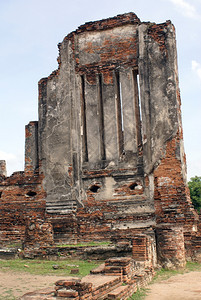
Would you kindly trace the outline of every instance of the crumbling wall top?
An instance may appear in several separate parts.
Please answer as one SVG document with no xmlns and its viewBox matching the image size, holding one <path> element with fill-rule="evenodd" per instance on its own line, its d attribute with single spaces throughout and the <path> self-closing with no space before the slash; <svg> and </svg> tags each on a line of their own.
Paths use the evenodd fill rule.
<svg viewBox="0 0 201 300">
<path fill-rule="evenodd" d="M 88 22 L 78 27 L 78 29 L 71 33 L 66 36 L 67 39 L 72 36 L 72 33 L 76 33 L 77 34 L 87 31 L 97 31 L 109 29 L 120 26 L 130 24 L 140 24 L 141 22 L 137 15 L 132 12 L 128 13 L 127 13 L 115 16 L 115 17 L 104 19 L 101 20 Z"/>
</svg>

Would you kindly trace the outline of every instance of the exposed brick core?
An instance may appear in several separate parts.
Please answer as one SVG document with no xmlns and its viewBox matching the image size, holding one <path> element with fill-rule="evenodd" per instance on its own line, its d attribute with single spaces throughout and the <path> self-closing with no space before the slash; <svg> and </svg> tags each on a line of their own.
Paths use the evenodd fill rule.
<svg viewBox="0 0 201 300">
<path fill-rule="evenodd" d="M 146 261 L 148 259 L 147 246 L 147 237 L 145 236 L 136 236 L 133 240 L 132 242 L 133 246 L 133 255 L 134 259 L 138 260 L 139 261 Z"/>
<path fill-rule="evenodd" d="M 167 55 L 166 42 L 166 34 L 168 25 L 172 22 L 168 21 L 170 22 L 166 21 L 168 22 L 161 24 L 155 24 L 149 27 L 148 31 L 148 35 L 152 37 L 159 45 L 161 51 Z"/>
<path fill-rule="evenodd" d="M 25 237 L 26 219 L 30 216 L 36 216 L 44 220 L 45 212 L 45 192 L 42 187 L 41 183 L 43 178 L 43 176 L 37 173 L 30 176 L 25 176 L 24 172 L 16 172 L 10 177 L 6 179 L 4 178 L 0 183 L 0 190 L 2 190 L 0 206 L 1 211 L 0 224 L 1 222 L 0 236 L 1 244 L 8 243 L 19 242 L 23 242 Z M 31 191 L 35 195 L 29 195 Z"/>
<path fill-rule="evenodd" d="M 54 244 L 53 237 L 53 233 L 52 226 L 51 222 L 45 221 L 43 220 L 45 219 L 39 219 L 33 216 L 30 216 L 26 221 L 25 237 L 24 242 L 24 248 L 25 250 L 31 248 L 33 249 L 38 248 L 50 246 Z"/>
<path fill-rule="evenodd" d="M 185 257 L 184 238 L 183 231 L 183 226 L 164 224 L 162 225 L 157 227 L 156 231 L 157 237 L 158 260 L 158 261 L 164 268 L 168 268 L 171 269 L 175 267 L 177 268 L 181 268 L 185 266 L 186 262 Z"/>
<path fill-rule="evenodd" d="M 186 230 L 190 230 L 197 219 L 197 214 L 193 208 L 188 188 L 184 181 L 182 174 L 181 163 L 180 159 L 176 158 L 177 148 L 180 142 L 180 137 L 175 137 L 175 138 L 167 142 L 166 146 L 165 157 L 161 161 L 160 165 L 158 166 L 154 172 L 155 184 L 155 201 L 156 217 L 157 223 L 173 223 L 182 224 Z"/>
</svg>

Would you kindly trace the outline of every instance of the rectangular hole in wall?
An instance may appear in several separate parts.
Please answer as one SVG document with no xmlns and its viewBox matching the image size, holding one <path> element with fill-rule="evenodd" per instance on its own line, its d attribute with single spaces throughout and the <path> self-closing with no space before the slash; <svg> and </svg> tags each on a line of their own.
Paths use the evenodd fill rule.
<svg viewBox="0 0 201 300">
<path fill-rule="evenodd" d="M 119 156 L 121 156 L 124 152 L 124 133 L 123 116 L 123 112 L 122 95 L 121 86 L 119 72 L 115 72 L 116 86 L 116 98 L 117 116 L 117 126 L 118 136 L 119 152 Z"/>
<path fill-rule="evenodd" d="M 85 80 L 84 75 L 81 75 L 81 122 L 82 130 L 81 128 L 82 141 L 82 145 L 83 161 L 86 162 L 88 161 L 88 155 L 87 138 L 87 133 L 86 116 L 86 107 L 85 90 Z"/>
<path fill-rule="evenodd" d="M 104 128 L 104 116 L 103 101 L 102 84 L 102 76 L 100 73 L 98 76 L 98 100 L 99 118 L 99 122 L 100 140 L 100 151 L 101 159 L 104 160 L 106 159 L 105 145 Z"/>
<path fill-rule="evenodd" d="M 137 68 L 136 70 L 133 70 L 133 74 L 134 92 L 134 99 L 135 115 L 136 123 L 137 141 L 138 147 L 141 147 L 142 143 L 141 128 L 142 117 L 141 114 L 141 104 L 140 93 L 139 76 Z"/>
</svg>

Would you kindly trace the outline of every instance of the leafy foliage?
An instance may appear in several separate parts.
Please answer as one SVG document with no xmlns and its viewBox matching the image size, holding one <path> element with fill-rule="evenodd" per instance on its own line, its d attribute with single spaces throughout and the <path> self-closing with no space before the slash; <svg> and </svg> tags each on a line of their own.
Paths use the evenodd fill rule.
<svg viewBox="0 0 201 300">
<path fill-rule="evenodd" d="M 195 176 L 196 177 L 192 177 L 188 183 L 188 184 L 190 191 L 190 196 L 193 204 L 196 210 L 199 212 L 201 208 L 201 177 Z"/>
</svg>

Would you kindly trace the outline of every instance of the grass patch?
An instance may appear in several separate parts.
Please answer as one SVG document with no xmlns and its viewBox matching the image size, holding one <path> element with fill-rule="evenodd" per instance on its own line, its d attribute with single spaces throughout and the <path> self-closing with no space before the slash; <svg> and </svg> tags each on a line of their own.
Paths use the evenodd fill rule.
<svg viewBox="0 0 201 300">
<path fill-rule="evenodd" d="M 56 247 L 83 247 L 98 246 L 105 246 L 103 245 L 107 246 L 111 244 L 109 241 L 97 242 L 92 241 L 92 242 L 85 243 L 71 244 L 57 244 Z"/>
<path fill-rule="evenodd" d="M 0 300 L 16 300 L 17 299 L 13 294 L 13 293 L 12 289 L 8 289 L 4 292 L 2 292 L 4 293 L 0 295 Z"/>
<path fill-rule="evenodd" d="M 140 288 L 142 289 L 137 289 L 137 292 L 130 297 L 129 300 L 142 300 L 146 297 L 148 290 L 147 288 Z"/>
<path fill-rule="evenodd" d="M 105 241 L 99 242 L 92 241 L 87 243 L 70 244 L 57 244 L 54 246 L 59 247 L 83 247 L 100 246 L 107 246 L 111 245 L 111 242 L 109 241 Z M 22 249 L 22 244 L 20 243 L 11 243 L 6 245 L 5 244 L 5 248 L 17 248 Z"/>
<path fill-rule="evenodd" d="M 17 300 L 17 298 L 15 296 L 11 295 L 0 295 L 0 300 Z M 19 298 L 18 297 L 18 299 L 19 299 Z"/>
<path fill-rule="evenodd" d="M 185 268 L 181 269 L 175 270 L 162 269 L 156 272 L 156 274 L 153 279 L 151 283 L 153 283 L 165 280 L 171 277 L 179 274 L 183 274 L 192 271 L 201 271 L 201 264 L 196 262 L 187 262 Z"/>
<path fill-rule="evenodd" d="M 31 274 L 46 275 L 58 275 L 73 276 L 72 274 L 70 274 L 71 269 L 79 268 L 79 273 L 74 275 L 75 276 L 79 276 L 82 277 L 88 275 L 90 272 L 90 270 L 98 266 L 101 262 L 94 261 L 74 260 L 51 261 L 41 260 L 26 260 L 16 259 L 14 260 L 0 260 L 0 268 L 3 272 L 4 271 L 8 270 L 16 272 L 26 272 Z M 58 266 L 58 269 L 53 269 L 54 264 Z"/>
<path fill-rule="evenodd" d="M 187 272 L 187 270 L 185 269 L 177 270 L 173 270 L 163 269 L 162 267 L 162 269 L 156 272 L 156 274 L 152 280 L 150 284 L 155 283 L 168 279 L 173 276 Z"/>
<path fill-rule="evenodd" d="M 193 271 L 201 271 L 201 263 L 193 262 L 187 262 L 186 267 L 188 271 L 188 272 Z"/>
</svg>

